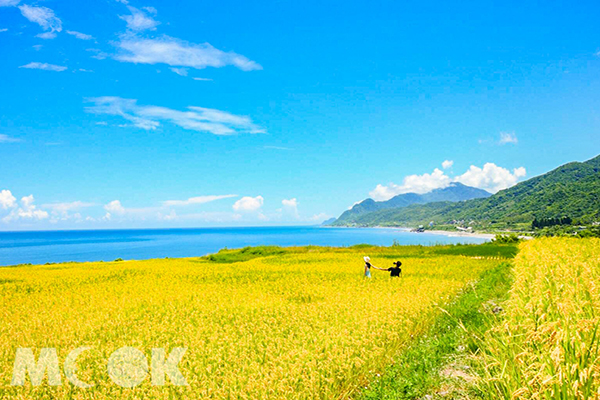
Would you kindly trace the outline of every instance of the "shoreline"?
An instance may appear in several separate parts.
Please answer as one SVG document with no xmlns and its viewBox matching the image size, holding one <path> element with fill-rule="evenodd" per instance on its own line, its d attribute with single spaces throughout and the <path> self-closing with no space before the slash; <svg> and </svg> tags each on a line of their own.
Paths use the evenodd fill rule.
<svg viewBox="0 0 600 400">
<path fill-rule="evenodd" d="M 491 239 L 495 238 L 495 234 L 482 233 L 472 232 L 474 233 L 464 232 L 455 232 L 439 230 L 426 230 L 423 232 L 413 232 L 416 233 L 423 233 L 427 234 L 428 233 L 433 234 L 444 235 L 450 237 L 469 237 L 487 239 Z"/>
<path fill-rule="evenodd" d="M 485 239 L 491 239 L 495 238 L 496 234 L 486 233 L 482 233 L 472 232 L 474 233 L 456 231 L 432 230 L 426 230 L 422 232 L 416 232 L 412 231 L 412 228 L 400 227 L 375 226 L 373 227 L 369 227 L 367 228 L 384 229 L 395 229 L 400 230 L 406 232 L 418 234 L 430 234 L 441 235 L 449 237 L 467 237 Z"/>
</svg>

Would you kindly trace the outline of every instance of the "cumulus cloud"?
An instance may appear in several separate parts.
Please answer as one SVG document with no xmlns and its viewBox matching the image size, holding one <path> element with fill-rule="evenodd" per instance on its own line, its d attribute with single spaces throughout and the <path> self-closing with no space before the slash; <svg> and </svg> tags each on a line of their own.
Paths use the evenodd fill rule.
<svg viewBox="0 0 600 400">
<path fill-rule="evenodd" d="M 152 18 L 145 12 L 136 8 L 131 6 L 127 6 L 132 15 L 118 16 L 127 23 L 127 28 L 133 31 L 155 30 L 157 25 L 161 24 Z M 156 9 L 150 7 L 146 7 L 145 10 L 147 11 L 151 10 L 151 14 L 156 14 Z"/>
<path fill-rule="evenodd" d="M 233 207 L 234 211 L 243 212 L 254 212 L 260 210 L 264 202 L 263 196 L 252 197 L 246 196 L 240 199 L 234 203 Z"/>
<path fill-rule="evenodd" d="M 62 23 L 60 19 L 55 16 L 54 11 L 47 7 L 23 5 L 18 7 L 22 15 L 30 21 L 38 24 L 43 29 L 47 31 L 54 32 L 62 32 Z"/>
<path fill-rule="evenodd" d="M 0 191 L 0 207 L 1 207 L 6 210 L 7 209 L 15 207 L 17 205 L 16 200 L 16 199 L 12 194 L 10 190 L 4 190 Z"/>
<path fill-rule="evenodd" d="M 104 209 L 109 213 L 120 215 L 124 215 L 126 211 L 119 200 L 113 200 L 104 206 Z"/>
<path fill-rule="evenodd" d="M 225 52 L 217 49 L 208 43 L 198 44 L 189 43 L 185 41 L 166 36 L 159 38 L 143 38 L 133 35 L 123 35 L 117 45 L 119 53 L 113 57 L 119 61 L 125 62 L 147 64 L 165 64 L 175 67 L 189 67 L 199 69 L 210 67 L 221 67 L 232 65 L 244 71 L 263 69 L 259 64 L 243 56 L 233 52 Z"/>
<path fill-rule="evenodd" d="M 298 204 L 296 197 L 291 199 L 286 199 L 282 200 L 282 208 L 285 214 L 292 217 L 292 218 L 299 219 Z"/>
<path fill-rule="evenodd" d="M 46 211 L 38 210 L 34 204 L 34 199 L 33 195 L 29 195 L 22 198 L 20 207 L 13 207 L 13 208 L 9 215 L 5 216 L 2 220 L 5 222 L 8 222 L 18 220 L 41 220 L 46 219 L 50 216 Z"/>
<path fill-rule="evenodd" d="M 0 143 L 12 143 L 21 141 L 19 139 L 10 137 L 4 134 L 0 134 Z"/>
<path fill-rule="evenodd" d="M 163 202 L 163 206 L 182 206 L 203 204 L 219 200 L 228 198 L 237 197 L 237 195 L 233 194 L 227 195 L 213 195 L 193 197 L 186 200 L 168 200 Z"/>
<path fill-rule="evenodd" d="M 436 167 L 431 174 L 411 175 L 405 177 L 402 184 L 399 185 L 391 183 L 387 186 L 379 184 L 369 194 L 374 200 L 381 201 L 387 200 L 399 194 L 412 193 L 423 194 L 439 188 L 447 187 L 452 181 L 450 177 L 444 174 L 445 173 Z"/>
<path fill-rule="evenodd" d="M 465 173 L 455 178 L 455 181 L 462 183 L 466 185 L 479 188 L 494 193 L 512 186 L 516 184 L 520 178 L 526 176 L 526 171 L 524 167 L 515 168 L 512 173 L 508 169 L 498 166 L 493 163 L 487 163 L 481 168 L 472 165 Z"/>
<path fill-rule="evenodd" d="M 454 163 L 454 161 L 450 160 L 446 160 L 442 162 L 442 165 L 443 169 L 448 169 L 452 167 Z"/>
<path fill-rule="evenodd" d="M 94 39 L 91 35 L 85 34 L 80 32 L 67 30 L 66 33 L 75 37 L 78 39 L 83 40 L 90 40 Z"/>
<path fill-rule="evenodd" d="M 493 163 L 487 163 L 481 168 L 473 165 L 463 174 L 455 177 L 451 177 L 436 167 L 431 174 L 413 175 L 405 177 L 401 185 L 391 183 L 386 186 L 379 184 L 369 194 L 374 200 L 381 201 L 387 200 L 399 194 L 410 193 L 424 194 L 433 190 L 447 187 L 453 182 L 458 182 L 470 186 L 482 189 L 494 193 L 512 186 L 516 184 L 521 178 L 526 176 L 526 171 L 524 167 L 515 168 L 512 172 L 505 168 L 500 167 Z"/>
<path fill-rule="evenodd" d="M 64 71 L 68 68 L 64 66 L 60 66 L 52 64 L 36 62 L 30 62 L 30 63 L 19 67 L 19 68 L 34 69 L 38 69 L 42 70 L 60 72 Z"/>
<path fill-rule="evenodd" d="M 131 122 L 133 126 L 147 130 L 153 130 L 159 127 L 162 122 L 167 121 L 188 130 L 192 130 L 200 132 L 208 132 L 218 135 L 229 135 L 241 133 L 264 133 L 265 130 L 256 125 L 247 116 L 239 116 L 215 109 L 189 106 L 186 111 L 180 111 L 158 106 L 143 106 L 137 105 L 137 100 L 114 97 L 100 97 L 87 99 L 94 106 L 86 107 L 86 111 L 92 113 L 119 116 Z"/>
<path fill-rule="evenodd" d="M 500 138 L 498 143 L 501 145 L 510 144 L 517 144 L 518 140 L 515 133 L 513 132 L 500 132 Z"/>
<path fill-rule="evenodd" d="M 282 200 L 282 203 L 284 207 L 298 208 L 297 207 L 298 203 L 296 198 L 291 198 L 293 199 L 286 199 Z"/>
</svg>

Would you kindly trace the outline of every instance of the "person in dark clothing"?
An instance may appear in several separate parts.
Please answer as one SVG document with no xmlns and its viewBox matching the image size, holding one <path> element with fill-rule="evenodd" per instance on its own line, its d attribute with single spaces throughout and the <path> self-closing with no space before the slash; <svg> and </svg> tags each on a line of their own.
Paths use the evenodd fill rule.
<svg viewBox="0 0 600 400">
<path fill-rule="evenodd" d="M 397 261 L 393 263 L 395 267 L 391 267 L 386 270 L 390 271 L 390 276 L 393 277 L 400 277 L 402 273 L 401 267 L 402 263 L 399 261 Z"/>
<path fill-rule="evenodd" d="M 394 267 L 387 268 L 387 269 L 375 267 L 376 266 L 372 266 L 372 268 L 377 269 L 383 271 L 389 271 L 390 273 L 390 277 L 400 277 L 402 273 L 401 267 L 402 263 L 399 261 L 397 261 L 393 263 Z"/>
</svg>

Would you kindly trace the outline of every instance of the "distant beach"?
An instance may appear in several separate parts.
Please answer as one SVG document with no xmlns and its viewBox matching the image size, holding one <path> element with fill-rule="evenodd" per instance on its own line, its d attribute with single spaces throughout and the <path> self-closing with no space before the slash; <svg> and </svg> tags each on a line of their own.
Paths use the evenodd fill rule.
<svg viewBox="0 0 600 400">
<path fill-rule="evenodd" d="M 466 237 L 486 239 L 491 240 L 497 235 L 493 234 L 471 232 L 449 231 L 437 230 L 428 230 L 418 233 L 441 235 L 445 235 L 449 237 Z"/>
</svg>

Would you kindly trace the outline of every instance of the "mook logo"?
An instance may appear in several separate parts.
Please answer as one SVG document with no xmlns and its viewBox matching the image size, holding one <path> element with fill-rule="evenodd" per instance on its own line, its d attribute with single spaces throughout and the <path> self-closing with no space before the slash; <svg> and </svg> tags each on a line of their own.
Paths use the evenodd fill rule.
<svg viewBox="0 0 600 400">
<path fill-rule="evenodd" d="M 153 348 L 151 355 L 151 368 L 149 368 L 148 359 L 142 351 L 132 347 L 122 347 L 111 354 L 107 362 L 107 372 L 111 380 L 117 385 L 127 388 L 133 388 L 141 384 L 146 378 L 150 369 L 151 381 L 152 386 L 164 386 L 167 375 L 173 385 L 180 386 L 188 386 L 186 379 L 178 369 L 178 365 L 188 348 L 178 347 L 173 349 L 167 358 L 165 348 Z M 33 386 L 41 385 L 47 373 L 48 384 L 52 386 L 58 386 L 62 385 L 58 355 L 55 348 L 42 348 L 37 363 L 32 348 L 18 348 L 16 353 L 11 386 L 21 386 L 25 385 L 27 374 Z M 79 347 L 68 354 L 64 361 L 63 370 L 68 381 L 75 386 L 81 388 L 91 388 L 95 384 L 81 381 L 76 374 L 77 366 L 77 358 L 91 347 Z"/>
</svg>

